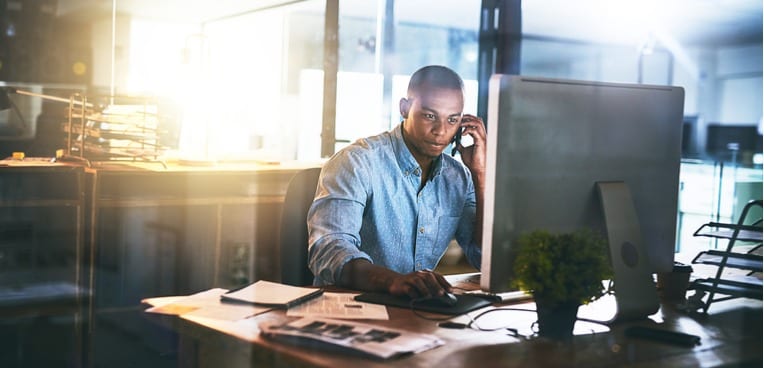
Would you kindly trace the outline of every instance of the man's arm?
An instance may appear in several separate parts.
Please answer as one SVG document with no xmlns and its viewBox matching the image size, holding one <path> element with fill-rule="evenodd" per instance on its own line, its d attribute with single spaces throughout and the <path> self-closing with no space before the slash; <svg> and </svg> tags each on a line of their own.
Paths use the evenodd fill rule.
<svg viewBox="0 0 764 368">
<path fill-rule="evenodd" d="M 473 183 L 475 187 L 476 208 L 475 219 L 475 224 L 473 232 L 473 241 L 479 249 L 482 245 L 483 229 L 483 213 L 485 189 L 485 171 L 478 173 L 471 170 L 472 172 Z"/>
<path fill-rule="evenodd" d="M 317 195 L 308 213 L 309 243 L 309 267 L 321 284 L 332 284 L 357 290 L 368 291 L 381 291 L 396 295 L 407 295 L 414 297 L 442 295 L 444 291 L 451 291 L 451 287 L 442 276 L 430 271 L 420 271 L 407 274 L 401 274 L 371 262 L 370 256 L 359 249 L 361 240 L 359 235 L 367 194 L 364 184 L 370 182 L 365 178 L 369 175 L 362 162 L 354 155 L 346 152 L 325 163 L 317 190 Z M 345 170 L 350 166 L 354 170 Z"/>
<path fill-rule="evenodd" d="M 386 292 L 393 295 L 407 295 L 412 298 L 436 296 L 441 296 L 445 292 L 452 292 L 451 286 L 441 275 L 431 271 L 418 271 L 407 274 L 401 274 L 381 266 L 375 265 L 364 259 L 353 259 L 345 264 L 341 273 L 340 286 L 358 290 Z"/>
<path fill-rule="evenodd" d="M 322 170 L 315 198 L 308 213 L 307 224 L 309 233 L 308 264 L 319 285 L 339 284 L 341 267 L 349 260 L 363 258 L 370 260 L 370 256 L 360 250 L 360 232 L 367 196 L 366 180 L 367 174 L 362 161 L 359 157 L 351 152 L 344 151 L 327 161 Z"/>
<path fill-rule="evenodd" d="M 473 232 L 473 241 L 479 249 L 482 244 L 484 195 L 485 195 L 486 143 L 486 129 L 481 118 L 471 115 L 465 114 L 462 120 L 463 134 L 469 135 L 473 138 L 474 144 L 469 147 L 458 147 L 464 163 L 471 172 L 475 192 L 476 206 L 475 222 Z"/>
</svg>

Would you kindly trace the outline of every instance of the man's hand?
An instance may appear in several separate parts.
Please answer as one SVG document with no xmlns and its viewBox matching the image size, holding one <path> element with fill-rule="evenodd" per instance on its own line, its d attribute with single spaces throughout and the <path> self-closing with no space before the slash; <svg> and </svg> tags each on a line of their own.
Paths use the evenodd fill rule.
<svg viewBox="0 0 764 368">
<path fill-rule="evenodd" d="M 401 274 L 381 266 L 375 265 L 364 259 L 354 259 L 345 264 L 341 273 L 340 286 L 346 287 L 357 290 L 372 291 L 383 291 L 393 295 L 407 295 L 412 298 L 442 296 L 445 291 L 452 292 L 452 288 L 442 275 L 431 271 L 418 271 L 407 274 Z"/>
<path fill-rule="evenodd" d="M 410 273 L 393 278 L 388 288 L 388 292 L 393 295 L 407 295 L 412 298 L 441 296 L 446 292 L 452 292 L 452 288 L 442 275 L 431 271 L 427 271 L 423 270 Z"/>
<path fill-rule="evenodd" d="M 483 175 L 485 171 L 486 161 L 486 132 L 484 124 L 481 118 L 473 115 L 465 114 L 462 118 L 461 125 L 463 129 L 462 135 L 470 135 L 475 143 L 471 146 L 465 147 L 460 144 L 456 147 L 462 157 L 462 161 L 470 170 L 475 175 Z"/>
</svg>

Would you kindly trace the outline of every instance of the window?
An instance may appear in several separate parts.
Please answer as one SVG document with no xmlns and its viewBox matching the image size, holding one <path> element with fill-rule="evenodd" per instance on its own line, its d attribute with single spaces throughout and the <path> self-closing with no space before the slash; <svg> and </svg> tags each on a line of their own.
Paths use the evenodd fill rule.
<svg viewBox="0 0 764 368">
<path fill-rule="evenodd" d="M 326 2 L 313 0 L 235 15 L 203 23 L 198 31 L 186 30 L 183 49 L 174 51 L 183 56 L 182 68 L 163 68 L 164 72 L 142 73 L 144 83 L 158 83 L 170 74 L 187 73 L 176 86 L 183 113 L 179 150 L 186 158 L 279 160 L 318 160 L 321 154 L 324 84 L 324 23 Z M 398 100 L 404 97 L 409 75 L 426 64 L 443 64 L 455 70 L 465 79 L 467 97 L 465 111 L 475 112 L 477 103 L 477 65 L 479 1 L 448 1 L 436 6 L 426 0 L 395 2 L 395 9 L 385 9 L 383 0 L 340 1 L 336 118 L 335 151 L 357 139 L 390 129 L 399 123 Z M 154 31 L 143 23 L 137 33 L 153 35 Z"/>
</svg>

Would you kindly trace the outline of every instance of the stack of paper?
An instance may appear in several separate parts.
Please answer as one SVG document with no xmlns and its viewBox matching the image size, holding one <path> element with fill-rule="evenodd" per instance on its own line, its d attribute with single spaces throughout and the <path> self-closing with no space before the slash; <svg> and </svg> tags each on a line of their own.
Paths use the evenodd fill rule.
<svg viewBox="0 0 764 368">
<path fill-rule="evenodd" d="M 143 302 L 153 306 L 145 312 L 185 316 L 193 316 L 210 318 L 233 321 L 239 320 L 271 310 L 271 308 L 262 306 L 225 304 L 220 303 L 220 296 L 228 290 L 225 289 L 215 288 L 188 296 L 152 298 L 143 300 Z"/>
<path fill-rule="evenodd" d="M 264 337 L 276 340 L 304 345 L 327 345 L 351 352 L 356 352 L 383 359 L 393 358 L 402 355 L 422 352 L 443 345 L 444 341 L 433 335 L 417 333 L 374 325 L 337 320 L 306 317 L 295 321 L 277 325 L 264 324 L 260 325 L 261 333 Z"/>
</svg>

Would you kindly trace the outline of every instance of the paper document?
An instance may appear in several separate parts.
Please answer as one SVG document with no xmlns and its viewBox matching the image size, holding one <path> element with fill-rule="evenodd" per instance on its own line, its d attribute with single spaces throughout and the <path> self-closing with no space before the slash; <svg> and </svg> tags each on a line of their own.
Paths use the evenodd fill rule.
<svg viewBox="0 0 764 368">
<path fill-rule="evenodd" d="M 264 323 L 260 325 L 262 336 L 276 340 L 301 345 L 311 346 L 312 343 L 330 344 L 339 348 L 354 352 L 360 352 L 372 356 L 385 359 L 407 354 L 417 353 L 443 345 L 444 341 L 433 335 L 417 333 L 369 324 L 328 319 L 310 318 L 305 317 L 285 324 L 274 324 Z"/>
<path fill-rule="evenodd" d="M 154 306 L 145 312 L 154 313 L 187 316 L 194 316 L 233 321 L 238 320 L 271 310 L 271 308 L 251 305 L 237 304 L 226 304 L 220 302 L 220 296 L 226 292 L 226 289 L 216 288 L 205 291 L 184 297 L 176 297 L 154 298 L 143 301 Z"/>
<path fill-rule="evenodd" d="M 389 318 L 386 307 L 383 305 L 359 302 L 352 299 L 358 294 L 325 292 L 322 296 L 294 307 L 287 310 L 287 316 L 316 317 L 347 319 L 365 319 L 388 320 Z"/>
</svg>

